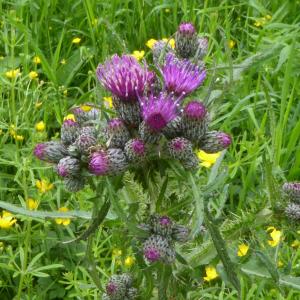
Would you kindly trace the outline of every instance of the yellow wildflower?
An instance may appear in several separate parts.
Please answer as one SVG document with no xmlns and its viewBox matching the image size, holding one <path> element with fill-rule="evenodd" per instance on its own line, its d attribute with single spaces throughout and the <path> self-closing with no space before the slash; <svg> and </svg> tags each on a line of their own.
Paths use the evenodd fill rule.
<svg viewBox="0 0 300 300">
<path fill-rule="evenodd" d="M 64 116 L 64 121 L 67 120 L 73 120 L 75 123 L 75 118 L 74 114 L 68 114 L 65 118 Z"/>
<path fill-rule="evenodd" d="M 125 258 L 124 265 L 129 268 L 134 264 L 135 261 L 135 258 L 132 256 L 128 256 Z"/>
<path fill-rule="evenodd" d="M 112 252 L 113 256 L 121 256 L 122 254 L 122 250 L 117 248 L 115 248 L 115 250 L 114 248 Z"/>
<path fill-rule="evenodd" d="M 271 20 L 272 18 L 272 16 L 271 15 L 267 15 L 264 17 L 268 20 Z"/>
<path fill-rule="evenodd" d="M 21 75 L 19 67 L 18 69 L 11 70 L 6 72 L 5 75 L 7 78 L 12 79 L 16 78 L 20 73 Z"/>
<path fill-rule="evenodd" d="M 109 108 L 113 108 L 113 101 L 112 97 L 103 97 L 104 100 L 107 107 Z"/>
<path fill-rule="evenodd" d="M 209 281 L 213 280 L 218 277 L 218 274 L 215 268 L 210 266 L 206 266 L 205 268 L 206 276 L 205 275 L 204 280 L 209 282 Z"/>
<path fill-rule="evenodd" d="M 33 59 L 33 63 L 36 64 L 40 64 L 41 62 L 41 60 L 39 56 L 34 56 Z"/>
<path fill-rule="evenodd" d="M 3 229 L 8 229 L 12 227 L 17 221 L 11 213 L 7 211 L 2 211 L 2 216 L 0 216 L 0 228 Z"/>
<path fill-rule="evenodd" d="M 38 78 L 38 73 L 36 71 L 32 71 L 30 72 L 29 73 L 29 78 L 32 80 Z"/>
<path fill-rule="evenodd" d="M 44 131 L 46 126 L 44 122 L 43 121 L 39 121 L 41 122 L 36 123 L 35 127 L 36 131 L 42 132 L 43 131 Z"/>
<path fill-rule="evenodd" d="M 249 249 L 249 245 L 248 245 L 244 243 L 242 245 L 241 243 L 238 247 L 238 250 L 237 255 L 240 257 L 247 255 Z"/>
<path fill-rule="evenodd" d="M 172 49 L 176 48 L 175 47 L 175 39 L 173 38 L 170 39 L 166 38 L 162 38 L 163 41 L 169 44 Z"/>
<path fill-rule="evenodd" d="M 150 48 L 151 49 L 152 49 L 154 45 L 157 41 L 156 39 L 151 39 L 146 42 L 146 46 Z"/>
<path fill-rule="evenodd" d="M 26 205 L 29 210 L 36 210 L 39 205 L 39 202 L 38 201 L 31 198 L 28 198 L 26 201 Z"/>
<path fill-rule="evenodd" d="M 145 51 L 141 50 L 142 51 L 135 50 L 131 55 L 137 59 L 138 61 L 142 59 L 144 57 Z"/>
<path fill-rule="evenodd" d="M 77 37 L 75 37 L 74 39 L 73 37 L 72 43 L 75 44 L 79 44 L 81 42 L 81 38 Z"/>
<path fill-rule="evenodd" d="M 63 59 L 59 62 L 63 65 L 67 64 L 66 63 L 66 60 L 64 59 Z"/>
<path fill-rule="evenodd" d="M 15 135 L 14 137 L 16 141 L 23 141 L 24 140 L 24 136 L 22 135 Z"/>
<path fill-rule="evenodd" d="M 267 228 L 267 232 L 271 232 L 269 233 L 272 239 L 273 240 L 268 240 L 268 244 L 272 247 L 276 247 L 280 242 L 282 234 L 282 232 L 281 231 L 276 229 L 276 228 L 272 226 Z"/>
<path fill-rule="evenodd" d="M 53 190 L 54 185 L 48 181 L 44 179 L 40 180 L 37 180 L 36 182 L 36 186 L 40 193 L 45 193 L 51 190 L 52 188 Z"/>
<path fill-rule="evenodd" d="M 9 128 L 9 134 L 14 137 L 16 134 L 15 125 L 11 124 Z"/>
<path fill-rule="evenodd" d="M 56 218 L 55 221 L 58 225 L 62 225 L 67 226 L 70 224 L 71 220 L 70 218 Z M 66 207 L 62 207 L 57 210 L 60 212 L 67 212 L 70 210 Z"/>
<path fill-rule="evenodd" d="M 229 48 L 231 49 L 235 47 L 236 43 L 235 41 L 231 40 L 229 40 L 228 45 Z"/>
<path fill-rule="evenodd" d="M 284 266 L 284 264 L 280 259 L 277 263 L 278 268 L 280 268 Z"/>
<path fill-rule="evenodd" d="M 82 111 L 83 110 L 85 112 L 90 112 L 88 111 L 92 110 L 93 107 L 89 105 L 83 104 L 85 105 L 81 105 L 80 107 Z"/>
<path fill-rule="evenodd" d="M 206 151 L 200 150 L 197 153 L 197 155 L 201 162 L 200 165 L 206 167 L 206 168 L 210 168 L 213 164 L 215 164 L 218 158 L 220 157 L 221 153 L 221 152 L 214 153 L 210 154 L 205 152 Z"/>
<path fill-rule="evenodd" d="M 300 241 L 296 239 L 296 241 L 295 239 L 291 245 L 291 247 L 295 248 L 299 248 L 300 244 Z"/>
<path fill-rule="evenodd" d="M 254 22 L 254 26 L 258 27 L 262 27 L 268 22 L 266 21 L 270 21 L 272 18 L 273 17 L 269 15 L 265 15 L 267 16 L 258 19 Z"/>
</svg>

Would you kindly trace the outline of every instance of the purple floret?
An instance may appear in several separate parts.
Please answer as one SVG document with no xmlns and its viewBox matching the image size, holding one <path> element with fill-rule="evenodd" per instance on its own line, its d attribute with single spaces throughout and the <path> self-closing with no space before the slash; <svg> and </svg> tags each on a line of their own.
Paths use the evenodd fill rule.
<svg viewBox="0 0 300 300">
<path fill-rule="evenodd" d="M 141 102 L 142 115 L 145 122 L 149 127 L 149 128 L 155 132 L 159 132 L 171 121 L 177 116 L 177 109 L 178 103 L 170 96 L 168 96 L 161 94 L 158 96 L 150 95 L 149 97 L 145 97 L 140 100 Z"/>
<path fill-rule="evenodd" d="M 162 69 L 162 73 L 164 80 L 165 89 L 169 92 L 172 93 L 172 92 L 179 96 L 184 96 L 191 93 L 201 85 L 204 80 L 206 76 L 206 71 L 196 65 L 192 63 L 187 60 L 180 60 L 175 57 L 174 54 L 167 54 L 166 63 Z"/>
<path fill-rule="evenodd" d="M 154 78 L 153 73 L 148 71 L 146 65 L 142 67 L 135 58 L 129 55 L 123 55 L 120 57 L 116 54 L 109 60 L 108 60 L 103 64 L 99 64 L 96 72 L 98 79 L 103 86 L 110 91 L 113 95 L 117 96 L 120 100 L 129 102 L 138 100 L 138 96 L 142 96 L 144 92 L 147 85 L 151 84 Z"/>
</svg>

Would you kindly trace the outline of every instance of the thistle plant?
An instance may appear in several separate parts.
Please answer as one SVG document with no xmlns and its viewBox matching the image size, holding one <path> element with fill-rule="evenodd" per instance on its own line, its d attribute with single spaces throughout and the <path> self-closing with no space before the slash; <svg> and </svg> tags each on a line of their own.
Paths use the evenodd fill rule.
<svg viewBox="0 0 300 300">
<path fill-rule="evenodd" d="M 215 153 L 228 148 L 231 143 L 231 137 L 226 133 L 210 129 L 211 118 L 206 104 L 194 94 L 204 83 L 207 73 L 203 59 L 207 50 L 207 40 L 199 37 L 192 23 L 182 23 L 175 34 L 176 46 L 174 50 L 165 41 L 157 41 L 152 50 L 154 66 L 143 61 L 140 63 L 132 56 L 125 54 L 115 54 L 97 67 L 96 74 L 101 86 L 112 95 L 115 114 L 104 123 L 103 114 L 97 105 L 88 103 L 78 107 L 70 108 L 73 115 L 61 124 L 61 139 L 36 145 L 34 153 L 37 158 L 52 164 L 58 175 L 63 178 L 67 189 L 71 192 L 77 192 L 89 183 L 95 185 L 95 178 L 106 176 L 108 180 L 129 170 L 139 177 L 143 174 L 155 171 L 160 163 L 166 171 L 175 161 L 185 170 L 194 172 L 198 170 L 200 161 L 195 151 L 201 149 L 208 153 Z M 172 264 L 176 259 L 175 243 L 184 243 L 188 240 L 190 231 L 186 226 L 176 224 L 170 217 L 156 214 L 155 199 L 153 199 L 150 222 L 138 226 L 146 235 L 142 243 L 143 255 L 148 265 L 157 262 L 164 264 Z M 109 282 L 103 299 L 134 299 L 135 294 L 121 275 L 116 275 Z M 92 225 L 95 230 L 99 224 L 97 220 L 97 213 L 101 215 L 98 219 L 104 220 L 103 210 L 93 213 L 95 220 Z M 144 180 L 146 189 L 153 179 L 149 176 Z M 110 207 L 105 205 L 105 214 Z M 88 229 L 90 235 L 94 230 Z"/>
</svg>

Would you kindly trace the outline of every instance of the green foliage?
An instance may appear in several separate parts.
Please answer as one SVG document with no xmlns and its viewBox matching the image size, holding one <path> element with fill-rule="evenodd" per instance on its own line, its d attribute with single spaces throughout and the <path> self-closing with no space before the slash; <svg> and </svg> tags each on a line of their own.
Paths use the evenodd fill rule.
<svg viewBox="0 0 300 300">
<path fill-rule="evenodd" d="M 135 274 L 135 283 L 140 286 L 140 299 L 238 299 L 238 293 L 228 282 L 240 287 L 240 299 L 298 299 L 300 295 L 299 247 L 295 243 L 300 237 L 297 226 L 283 215 L 284 200 L 280 193 L 280 186 L 286 180 L 299 180 L 300 173 L 300 105 L 299 64 L 300 58 L 299 1 L 241 1 L 189 0 L 177 1 L 106 0 L 61 1 L 23 0 L 14 1 L 0 0 L 0 93 L 0 207 L 13 213 L 18 222 L 9 229 L 0 229 L 0 299 L 99 299 L 109 276 L 117 272 L 130 272 Z M 147 59 L 151 56 L 145 44 L 148 39 L 170 37 L 181 21 L 190 21 L 209 38 L 209 53 L 206 59 L 208 77 L 203 87 L 195 97 L 204 100 L 212 113 L 212 126 L 233 134 L 233 144 L 211 169 L 199 168 L 198 174 L 191 175 L 175 164 L 161 163 L 156 170 L 140 170 L 138 177 L 128 171 L 120 178 L 107 178 L 76 194 L 66 192 L 60 179 L 54 174 L 53 170 L 33 158 L 32 149 L 36 143 L 57 138 L 60 126 L 69 108 L 85 102 L 92 102 L 101 107 L 103 120 L 111 113 L 105 106 L 103 96 L 107 96 L 98 86 L 95 74 L 97 64 L 113 53 L 131 53 L 135 50 L 145 50 Z M 171 216 L 179 224 L 189 224 L 194 239 L 176 249 L 177 260 L 173 266 L 145 265 L 140 249 L 143 232 L 136 226 L 154 211 Z M 269 246 L 270 234 L 265 231 L 268 226 L 275 226 L 284 236 L 276 247 Z M 203 282 L 207 265 L 216 267 L 219 277 L 209 282 Z M 43 194 L 35 187 L 38 179 L 46 179 L 55 187 Z M 94 220 L 94 231 L 111 202 L 111 208 L 105 220 L 90 238 L 89 221 Z M 238 246 L 243 243 L 251 247 L 244 257 L 237 257 Z M 27 198 L 32 198 L 40 203 L 37 210 L 28 209 Z M 41 120 L 45 122 L 47 131 L 37 132 L 34 125 Z M 22 75 L 9 79 L 6 72 L 19 68 Z M 71 223 L 67 226 L 57 224 L 55 219 L 70 219 Z M 206 207 L 209 214 L 208 226 L 203 225 Z M 126 264 L 126 258 L 134 256 L 136 261 L 130 266 Z M 30 79 L 30 71 L 38 72 L 38 79 Z M 59 207 L 69 207 L 69 212 L 58 212 Z M 81 39 L 79 44 L 72 44 L 74 36 Z M 35 55 L 41 59 L 39 64 L 32 62 Z M 76 240 L 82 233 L 86 235 L 84 240 Z M 159 270 L 157 279 L 153 277 L 154 270 Z M 232 270 L 238 271 L 238 280 Z M 235 45 L 230 47 L 230 39 Z"/>
</svg>

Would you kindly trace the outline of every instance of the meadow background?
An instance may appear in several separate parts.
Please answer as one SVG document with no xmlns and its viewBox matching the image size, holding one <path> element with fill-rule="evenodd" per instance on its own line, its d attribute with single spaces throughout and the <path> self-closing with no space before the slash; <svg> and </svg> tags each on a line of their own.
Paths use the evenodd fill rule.
<svg viewBox="0 0 300 300">
<path fill-rule="evenodd" d="M 0 207 L 12 212 L 11 223 L 6 226 L 0 216 L 0 299 L 101 299 L 101 294 L 84 265 L 86 241 L 66 245 L 61 242 L 73 238 L 88 225 L 92 203 L 86 200 L 94 195 L 90 188 L 76 194 L 66 192 L 61 181 L 54 173 L 52 169 L 37 161 L 32 154 L 35 143 L 59 136 L 60 126 L 70 107 L 92 101 L 109 112 L 105 94 L 96 81 L 95 70 L 98 64 L 114 53 L 131 53 L 136 50 L 145 50 L 145 57 L 151 61 L 150 49 L 146 45 L 148 39 L 171 38 L 181 21 L 189 21 L 195 24 L 197 31 L 208 37 L 209 45 L 206 61 L 208 74 L 200 100 L 205 98 L 213 115 L 213 125 L 233 136 L 233 143 L 223 158 L 222 167 L 226 172 L 221 196 L 211 202 L 211 208 L 215 213 L 217 224 L 222 233 L 233 261 L 239 265 L 242 299 L 300 299 L 300 280 L 294 277 L 300 276 L 299 252 L 300 238 L 299 226 L 286 218 L 282 211 L 284 204 L 280 191 L 283 182 L 300 179 L 300 86 L 299 82 L 300 66 L 300 1 L 255 1 L 194 1 L 91 0 L 71 1 L 16 0 L 10 1 L 0 0 L 0 183 Z M 168 299 L 237 299 L 237 292 L 229 286 L 208 234 L 204 232 L 198 240 L 185 246 L 187 265 L 178 261 L 173 271 L 176 290 Z M 90 247 L 99 282 L 103 286 L 109 276 L 118 270 L 131 271 L 141 275 L 135 256 L 135 245 L 128 240 L 124 222 L 112 211 L 107 220 L 96 233 L 93 243 Z M 191 190 L 182 177 L 181 186 L 173 184 L 166 191 L 167 202 L 172 203 L 172 193 L 183 194 L 179 202 L 177 198 L 170 212 L 186 221 L 180 202 L 193 196 Z M 133 201 L 148 199 L 142 189 L 130 174 L 126 174 L 126 190 Z M 157 299 L 152 280 L 138 280 L 143 286 L 142 299 Z M 216 267 L 219 276 L 207 282 L 203 280 L 207 265 Z M 201 167 L 198 174 L 199 184 L 216 169 Z M 273 248 L 268 242 L 275 227 L 280 233 L 280 240 Z M 124 192 L 118 192 L 124 212 L 130 208 Z M 71 210 L 70 219 L 54 213 L 64 206 Z M 245 255 L 237 255 L 241 243 L 250 247 Z"/>
</svg>

